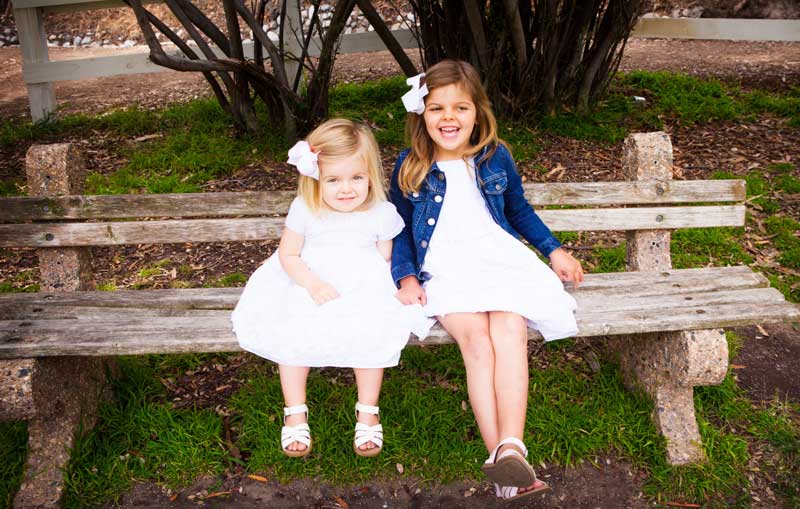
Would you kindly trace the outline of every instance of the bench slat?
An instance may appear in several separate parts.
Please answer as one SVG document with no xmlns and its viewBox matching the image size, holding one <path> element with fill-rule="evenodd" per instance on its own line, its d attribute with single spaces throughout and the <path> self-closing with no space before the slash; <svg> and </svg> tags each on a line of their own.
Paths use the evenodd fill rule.
<svg viewBox="0 0 800 509">
<path fill-rule="evenodd" d="M 207 217 L 285 215 L 296 193 L 292 191 L 270 191 L 266 192 L 237 192 L 129 195 L 78 195 L 53 198 L 27 197 L 12 197 L 0 198 L 0 223 L 68 219 L 109 219 L 151 217 Z M 732 202 L 745 200 L 745 180 L 708 180 L 704 181 L 549 183 L 537 183 L 523 184 L 526 198 L 535 206 L 563 205 L 657 204 L 701 202 Z"/>
<path fill-rule="evenodd" d="M 657 207 L 598 209 L 542 210 L 537 213 L 552 231 L 583 231 L 646 230 L 731 226 L 743 226 L 745 219 L 745 208 L 742 204 L 733 206 Z"/>
<path fill-rule="evenodd" d="M 574 295 L 590 297 L 596 293 L 602 298 L 615 294 L 633 298 L 642 298 L 655 296 L 678 295 L 768 287 L 768 280 L 762 275 L 744 266 L 683 269 L 657 272 L 630 272 L 587 274 L 586 279 Z M 232 310 L 241 293 L 242 288 L 196 288 L 186 289 L 96 291 L 20 293 L 0 294 L 0 309 L 5 311 L 4 317 L 11 317 L 15 306 L 31 306 L 31 308 L 70 307 L 150 308 Z"/>
<path fill-rule="evenodd" d="M 284 218 L 242 218 L 238 219 L 209 219 L 84 223 L 54 223 L 7 225 L 0 225 L 0 247 L 37 247 L 98 246 L 137 244 L 244 241 L 275 239 L 280 237 L 284 222 Z M 592 231 L 693 228 L 697 227 L 740 226 L 744 224 L 745 207 L 741 205 L 727 206 L 675 207 L 650 207 L 619 209 L 587 209 L 543 210 L 538 213 L 552 231 Z"/>
<path fill-rule="evenodd" d="M 659 309 L 672 311 L 677 309 L 713 306 L 717 304 L 758 301 L 769 302 L 779 302 L 784 300 L 783 295 L 775 288 L 756 288 L 746 290 L 697 292 L 693 289 L 684 293 L 643 296 L 632 295 L 627 292 L 621 295 L 619 290 L 604 292 L 583 293 L 579 291 L 574 293 L 579 308 L 589 313 L 612 312 L 631 310 L 648 310 Z M 0 320 L 16 321 L 34 318 L 38 321 L 53 320 L 105 320 L 119 322 L 120 308 L 105 306 L 83 306 L 55 305 L 41 306 L 37 304 L 23 303 L 3 306 L 0 310 Z M 221 309 L 175 308 L 163 306 L 129 307 L 124 308 L 124 313 L 138 317 L 172 317 L 213 316 Z M 224 309 L 231 310 L 236 302 L 229 302 Z"/>
<path fill-rule="evenodd" d="M 161 353 L 239 351 L 238 344 L 231 330 L 229 311 L 206 311 L 203 316 L 172 317 L 164 318 L 138 315 L 132 310 L 113 319 L 10 321 L 0 322 L 0 358 L 27 357 L 50 355 L 107 355 Z M 594 312 L 588 305 L 578 313 L 579 337 L 590 336 L 728 327 L 756 323 L 766 324 L 800 318 L 800 312 L 795 305 L 779 300 L 764 301 L 764 296 L 760 290 L 741 290 L 751 295 L 736 297 L 737 302 L 716 302 L 712 308 L 700 305 L 668 309 L 663 308 L 607 311 Z M 451 343 L 452 339 L 438 325 L 430 337 L 421 343 L 414 339 L 409 343 L 427 345 Z M 528 334 L 531 339 L 539 337 L 532 329 Z"/>
</svg>

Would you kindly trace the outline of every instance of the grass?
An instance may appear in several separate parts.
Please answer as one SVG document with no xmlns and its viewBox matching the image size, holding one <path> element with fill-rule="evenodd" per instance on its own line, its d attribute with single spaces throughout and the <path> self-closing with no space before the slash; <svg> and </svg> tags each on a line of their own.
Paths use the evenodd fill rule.
<svg viewBox="0 0 800 509">
<path fill-rule="evenodd" d="M 342 382 L 335 370 L 313 370 L 308 382 L 315 450 L 307 461 L 286 461 L 277 447 L 282 403 L 279 381 L 270 363 L 253 363 L 242 376 L 247 382 L 230 398 L 232 443 L 227 443 L 225 419 L 208 409 L 173 409 L 161 381 L 215 362 L 209 355 L 152 356 L 120 359 L 121 375 L 114 383 L 115 399 L 102 407 L 97 426 L 76 443 L 67 473 L 66 507 L 100 506 L 116 499 L 136 480 L 149 480 L 178 490 L 204 475 L 220 477 L 236 465 L 283 480 L 305 476 L 342 484 L 398 476 L 396 464 L 404 465 L 404 474 L 438 483 L 467 478 L 482 479 L 479 468 L 485 454 L 469 407 L 464 369 L 455 346 L 405 349 L 399 368 L 388 370 L 381 401 L 387 446 L 376 460 L 357 459 L 351 452 L 354 388 Z M 800 505 L 800 430 L 797 405 L 782 401 L 753 405 L 729 373 L 722 385 L 697 389 L 695 403 L 708 463 L 676 468 L 665 463 L 664 444 L 648 418 L 653 408 L 646 397 L 624 391 L 615 365 L 605 361 L 593 372 L 569 340 L 545 346 L 543 354 L 550 368 L 532 371 L 526 434 L 533 464 L 574 465 L 612 455 L 646 474 L 645 493 L 654 502 L 678 501 L 712 507 L 748 507 L 751 462 L 769 470 L 787 504 Z M 70 116 L 55 122 L 31 125 L 0 124 L 0 145 L 60 139 L 67 135 L 117 137 L 121 140 L 156 135 L 140 142 L 118 144 L 129 164 L 110 175 L 92 174 L 87 181 L 91 193 L 199 191 L 208 180 L 223 177 L 250 163 L 285 158 L 286 141 L 271 133 L 247 141 L 233 138 L 231 125 L 214 101 L 201 100 L 155 112 L 133 109 L 96 117 Z M 663 73 L 632 73 L 615 78 L 609 97 L 589 116 L 564 112 L 551 118 L 499 125 L 499 132 L 511 145 L 518 163 L 534 158 L 541 149 L 537 141 L 542 132 L 611 144 L 620 141 L 631 129 L 661 129 L 665 122 L 685 124 L 742 119 L 765 113 L 779 116 L 797 128 L 800 92 L 796 87 L 781 95 L 743 91 L 719 82 Z M 747 177 L 748 201 L 759 216 L 781 267 L 800 271 L 800 223 L 780 211 L 780 194 L 798 193 L 795 165 L 785 162 L 754 169 Z M 360 85 L 339 85 L 331 93 L 331 114 L 362 120 L 373 126 L 381 146 L 401 149 L 405 113 L 398 99 L 407 88 L 401 78 Z M 673 234 L 672 257 L 675 268 L 756 263 L 744 245 L 743 228 L 685 229 Z M 27 431 L 21 422 L 0 424 L 0 507 L 8 507 L 20 482 Z M 175 270 L 174 286 L 187 285 L 193 268 L 163 259 L 140 270 L 135 285 L 145 288 Z M 600 273 L 624 270 L 625 244 L 597 248 L 587 254 L 587 263 Z M 790 300 L 799 301 L 800 277 L 757 265 Z M 37 290 L 33 272 L 0 283 L 0 292 Z M 248 276 L 234 271 L 206 284 L 214 287 L 241 286 Z M 22 185 L 4 182 L 0 194 L 22 194 Z M 561 241 L 581 243 L 581 233 L 559 233 Z M 734 353 L 741 339 L 729 334 L 730 351 Z M 632 103 L 633 94 L 647 98 L 644 107 Z M 114 291 L 118 283 L 109 281 L 100 288 Z M 715 178 L 733 178 L 733 174 L 717 173 Z"/>
</svg>

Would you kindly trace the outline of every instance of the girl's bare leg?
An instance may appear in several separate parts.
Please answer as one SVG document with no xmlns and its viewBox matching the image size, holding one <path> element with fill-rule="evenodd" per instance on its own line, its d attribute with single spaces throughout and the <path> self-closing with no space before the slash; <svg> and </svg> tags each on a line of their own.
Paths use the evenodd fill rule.
<svg viewBox="0 0 800 509">
<path fill-rule="evenodd" d="M 527 324 L 524 317 L 515 313 L 494 311 L 489 313 L 489 330 L 495 354 L 495 389 L 498 417 L 498 440 L 492 445 L 493 449 L 501 439 L 513 437 L 523 440 L 528 396 Z M 520 493 L 544 485 L 542 481 L 537 480 L 527 488 L 521 488 Z M 517 447 L 510 444 L 503 447 Z"/>
<path fill-rule="evenodd" d="M 524 430 L 528 395 L 527 327 L 524 317 L 514 313 L 493 311 L 489 313 L 489 330 L 495 354 L 495 372 L 494 385 L 497 404 L 499 435 L 499 439 L 514 437 L 522 439 Z"/>
<path fill-rule="evenodd" d="M 284 396 L 285 406 L 289 407 L 304 404 L 306 401 L 306 383 L 310 368 L 306 367 L 279 365 L 279 371 L 282 391 Z M 305 413 L 290 415 L 285 417 L 285 424 L 291 426 L 306 422 L 307 418 Z M 297 442 L 293 442 L 285 448 L 291 451 L 301 451 L 306 449 L 307 445 Z"/>
<path fill-rule="evenodd" d="M 356 381 L 358 397 L 358 402 L 367 405 L 374 406 L 378 406 L 378 404 L 383 377 L 383 368 L 355 368 L 354 371 Z M 357 421 L 371 426 L 379 423 L 379 416 L 360 411 L 357 416 Z M 371 449 L 377 446 L 372 442 L 367 442 L 358 447 L 363 450 Z"/>
<path fill-rule="evenodd" d="M 495 391 L 495 355 L 489 334 L 489 315 L 485 313 L 453 313 L 437 318 L 444 328 L 458 343 L 466 369 L 469 399 L 481 434 L 488 451 L 492 450 L 499 440 L 498 418 Z"/>
</svg>

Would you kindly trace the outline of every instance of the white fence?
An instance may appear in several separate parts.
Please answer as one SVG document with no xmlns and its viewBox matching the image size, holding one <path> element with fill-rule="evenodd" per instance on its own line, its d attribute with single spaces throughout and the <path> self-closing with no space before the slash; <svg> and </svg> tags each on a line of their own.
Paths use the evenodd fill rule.
<svg viewBox="0 0 800 509">
<path fill-rule="evenodd" d="M 43 119 L 56 110 L 57 104 L 53 87 L 53 82 L 119 75 L 162 72 L 166 69 L 151 62 L 148 57 L 150 51 L 145 47 L 134 53 L 110 56 L 50 61 L 43 23 L 44 15 L 49 12 L 64 12 L 126 6 L 121 2 L 114 0 L 12 0 L 23 60 L 23 78 L 27 86 L 32 120 L 37 121 Z M 800 20 L 768 20 L 734 19 L 642 18 L 635 27 L 631 37 L 654 38 L 714 39 L 764 41 L 800 41 Z M 352 53 L 382 50 L 386 47 L 375 32 L 345 34 L 343 37 L 339 53 Z M 415 48 L 418 44 L 409 29 L 392 31 L 403 48 Z M 253 56 L 253 43 L 248 43 L 245 48 L 246 56 Z M 183 55 L 180 51 L 175 50 L 174 55 Z"/>
</svg>

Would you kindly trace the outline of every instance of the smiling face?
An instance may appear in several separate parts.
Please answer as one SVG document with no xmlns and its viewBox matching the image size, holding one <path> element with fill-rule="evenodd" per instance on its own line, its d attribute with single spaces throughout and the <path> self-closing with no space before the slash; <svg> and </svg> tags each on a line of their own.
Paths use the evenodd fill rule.
<svg viewBox="0 0 800 509">
<path fill-rule="evenodd" d="M 435 88 L 428 94 L 424 114 L 424 119 L 427 132 L 436 147 L 434 156 L 436 160 L 452 160 L 462 158 L 471 145 L 470 140 L 474 128 L 476 124 L 476 107 L 471 97 L 464 88 L 456 84 L 452 84 Z"/>
<path fill-rule="evenodd" d="M 350 157 L 327 162 L 320 164 L 320 176 L 319 183 L 322 200 L 330 209 L 340 212 L 351 212 L 356 210 L 364 204 L 369 194 L 369 170 L 364 160 L 363 155 L 358 152 Z"/>
</svg>

